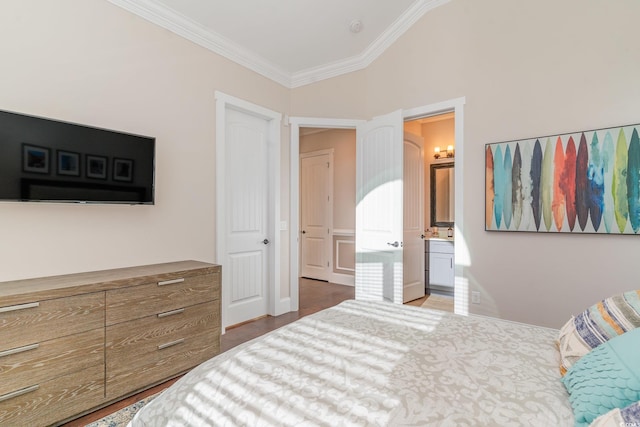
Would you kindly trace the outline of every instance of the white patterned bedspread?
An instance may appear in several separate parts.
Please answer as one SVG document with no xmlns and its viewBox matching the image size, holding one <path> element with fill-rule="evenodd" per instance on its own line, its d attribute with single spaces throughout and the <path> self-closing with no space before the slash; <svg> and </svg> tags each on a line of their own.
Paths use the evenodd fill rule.
<svg viewBox="0 0 640 427">
<path fill-rule="evenodd" d="M 129 425 L 133 427 L 181 426 L 402 426 L 572 426 L 574 422 L 567 394 L 560 380 L 558 354 L 555 344 L 557 330 L 474 316 L 466 317 L 443 312 L 382 302 L 367 302 L 351 300 L 304 318 L 221 354 L 197 367 L 141 410 Z"/>
</svg>

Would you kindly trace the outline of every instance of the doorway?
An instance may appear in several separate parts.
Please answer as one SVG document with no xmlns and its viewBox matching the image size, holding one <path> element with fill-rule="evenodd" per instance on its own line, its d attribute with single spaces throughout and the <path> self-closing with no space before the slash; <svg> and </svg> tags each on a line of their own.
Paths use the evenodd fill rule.
<svg viewBox="0 0 640 427">
<path fill-rule="evenodd" d="M 300 213 L 300 231 L 299 240 L 300 262 L 300 277 L 315 279 L 342 285 L 353 286 L 355 266 L 353 257 L 355 209 L 355 129 L 309 128 L 300 128 L 300 191 L 299 195 Z"/>
<path fill-rule="evenodd" d="M 290 118 L 291 128 L 291 189 L 292 199 L 290 216 L 291 222 L 290 249 L 291 261 L 290 266 L 291 288 L 291 310 L 297 310 L 298 298 L 299 254 L 299 203 L 295 198 L 299 193 L 299 154 L 300 128 L 307 128 L 322 129 L 326 128 L 335 129 L 352 129 L 364 121 L 355 120 L 308 118 Z M 453 111 L 456 115 L 455 125 L 456 145 L 456 157 L 459 162 L 462 158 L 463 150 L 463 108 L 465 101 L 463 97 L 439 103 L 402 111 L 403 119 L 409 121 L 422 117 L 432 116 Z M 456 302 L 455 311 L 463 314 L 467 312 L 467 306 L 466 286 L 462 274 L 462 269 L 456 266 Z M 456 230 L 462 230 L 462 218 L 461 214 L 462 200 L 462 188 L 455 193 L 456 219 Z M 462 182 L 462 168 L 455 168 L 456 182 Z M 424 212 L 429 212 L 425 205 Z M 426 152 L 425 158 L 431 155 Z M 429 187 L 425 185 L 425 192 Z M 430 200 L 425 197 L 425 201 Z"/>
<path fill-rule="evenodd" d="M 447 297 L 454 297 L 455 290 L 454 277 L 454 244 L 453 233 L 455 206 L 455 181 L 454 177 L 455 165 L 455 150 L 456 146 L 455 123 L 456 118 L 454 111 L 404 121 L 404 132 L 421 136 L 424 142 L 423 207 L 424 240 L 422 244 L 424 251 L 424 262 L 423 274 L 425 278 L 426 293 Z M 444 183 L 439 174 L 434 176 L 434 170 L 441 172 L 451 172 Z"/>
</svg>

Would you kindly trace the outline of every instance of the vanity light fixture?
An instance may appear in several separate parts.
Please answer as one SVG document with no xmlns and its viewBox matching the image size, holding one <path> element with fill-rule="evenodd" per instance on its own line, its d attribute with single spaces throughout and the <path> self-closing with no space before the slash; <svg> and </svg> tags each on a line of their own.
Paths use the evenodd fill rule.
<svg viewBox="0 0 640 427">
<path fill-rule="evenodd" d="M 453 158 L 454 156 L 454 150 L 453 145 L 448 145 L 447 148 L 446 156 L 449 158 Z"/>
<path fill-rule="evenodd" d="M 455 153 L 453 145 L 448 145 L 444 154 L 447 158 L 453 158 Z M 441 151 L 440 147 L 436 146 L 435 148 L 434 146 L 434 158 L 438 160 L 441 156 Z"/>
</svg>

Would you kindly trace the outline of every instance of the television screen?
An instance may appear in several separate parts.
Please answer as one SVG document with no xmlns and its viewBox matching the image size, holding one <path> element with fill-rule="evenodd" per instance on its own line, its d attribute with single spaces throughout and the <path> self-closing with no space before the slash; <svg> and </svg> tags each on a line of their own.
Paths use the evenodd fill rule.
<svg viewBox="0 0 640 427">
<path fill-rule="evenodd" d="M 26 201 L 95 203 L 154 204 L 154 170 L 155 138 L 135 135 L 4 111 L 0 111 L 0 201 Z"/>
</svg>

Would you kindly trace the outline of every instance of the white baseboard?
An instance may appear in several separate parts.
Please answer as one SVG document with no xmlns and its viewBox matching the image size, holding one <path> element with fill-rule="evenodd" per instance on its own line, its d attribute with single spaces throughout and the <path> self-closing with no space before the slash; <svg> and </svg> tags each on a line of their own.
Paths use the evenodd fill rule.
<svg viewBox="0 0 640 427">
<path fill-rule="evenodd" d="M 333 272 L 331 276 L 330 282 L 342 285 L 353 286 L 355 286 L 355 276 L 353 275 L 337 273 Z"/>
<path fill-rule="evenodd" d="M 405 300 L 404 302 L 411 301 L 424 296 L 425 292 L 424 284 L 417 283 L 408 286 L 403 289 L 403 292 Z"/>
<path fill-rule="evenodd" d="M 287 313 L 291 311 L 291 298 L 289 297 L 285 297 L 287 298 L 282 298 L 276 305 L 275 309 L 277 310 L 271 315 L 276 316 Z"/>
</svg>

